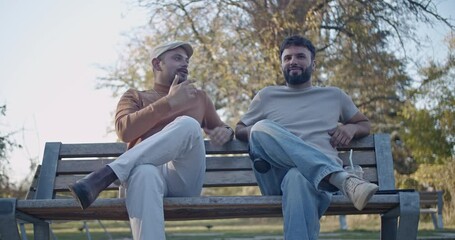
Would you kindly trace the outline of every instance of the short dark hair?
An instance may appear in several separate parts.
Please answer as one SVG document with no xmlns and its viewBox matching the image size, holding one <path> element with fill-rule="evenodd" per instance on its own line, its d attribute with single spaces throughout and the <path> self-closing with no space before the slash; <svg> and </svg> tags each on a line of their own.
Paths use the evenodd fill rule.
<svg viewBox="0 0 455 240">
<path fill-rule="evenodd" d="M 312 60 L 314 60 L 316 55 L 315 48 L 311 41 L 299 35 L 293 35 L 286 38 L 285 38 L 281 44 L 280 49 L 280 60 L 285 49 L 290 47 L 291 46 L 297 46 L 306 47 L 311 53 Z"/>
</svg>

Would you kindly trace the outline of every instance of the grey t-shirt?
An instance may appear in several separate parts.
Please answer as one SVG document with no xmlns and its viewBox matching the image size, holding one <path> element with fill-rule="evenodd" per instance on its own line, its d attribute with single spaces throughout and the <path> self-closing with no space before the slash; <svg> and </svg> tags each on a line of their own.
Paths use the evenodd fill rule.
<svg viewBox="0 0 455 240">
<path fill-rule="evenodd" d="M 359 111 L 349 96 L 340 89 L 335 87 L 313 87 L 302 89 L 296 89 L 285 86 L 270 86 L 259 91 L 252 101 L 248 110 L 241 120 L 246 126 L 250 126 L 263 119 L 268 119 L 273 121 L 285 128 L 303 140 L 308 144 L 318 149 L 323 153 L 332 159 L 340 163 L 336 148 L 333 148 L 330 143 L 331 136 L 328 134 L 329 130 L 334 129 L 338 123 L 344 123 L 349 120 Z"/>
</svg>

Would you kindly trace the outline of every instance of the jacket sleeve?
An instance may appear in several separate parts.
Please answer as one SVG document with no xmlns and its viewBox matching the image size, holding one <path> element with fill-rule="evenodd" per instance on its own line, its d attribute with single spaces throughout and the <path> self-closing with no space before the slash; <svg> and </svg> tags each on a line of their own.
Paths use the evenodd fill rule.
<svg viewBox="0 0 455 240">
<path fill-rule="evenodd" d="M 229 126 L 223 122 L 216 111 L 215 107 L 213 103 L 206 93 L 204 93 L 205 95 L 205 109 L 204 120 L 202 126 L 203 127 L 205 127 L 209 129 L 213 129 L 220 126 Z"/>
<path fill-rule="evenodd" d="M 146 106 L 142 106 L 142 101 L 138 92 L 138 91 L 130 89 L 122 96 L 118 103 L 115 118 L 115 127 L 118 137 L 124 142 L 130 142 L 140 137 L 152 129 L 161 120 L 169 115 L 171 110 L 167 98 L 164 97 L 153 103 Z"/>
</svg>

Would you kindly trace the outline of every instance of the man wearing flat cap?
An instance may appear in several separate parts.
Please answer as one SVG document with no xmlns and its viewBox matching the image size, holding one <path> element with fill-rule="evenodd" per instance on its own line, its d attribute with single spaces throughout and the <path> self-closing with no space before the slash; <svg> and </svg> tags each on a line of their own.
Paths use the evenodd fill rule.
<svg viewBox="0 0 455 240">
<path fill-rule="evenodd" d="M 131 89 L 125 92 L 119 101 L 115 117 L 115 126 L 118 137 L 127 144 L 128 150 L 111 163 L 79 180 L 68 187 L 83 209 L 89 207 L 101 191 L 118 179 L 126 189 L 126 204 L 134 239 L 165 239 L 163 203 L 163 197 L 199 196 L 201 192 L 205 173 L 205 150 L 201 127 L 205 131 L 214 145 L 221 145 L 233 139 L 233 130 L 223 122 L 217 114 L 214 105 L 204 91 L 197 89 L 187 80 L 189 60 L 193 53 L 193 47 L 187 42 L 174 41 L 156 46 L 151 53 L 151 62 L 154 74 L 154 85 L 153 89 L 142 91 Z"/>
</svg>

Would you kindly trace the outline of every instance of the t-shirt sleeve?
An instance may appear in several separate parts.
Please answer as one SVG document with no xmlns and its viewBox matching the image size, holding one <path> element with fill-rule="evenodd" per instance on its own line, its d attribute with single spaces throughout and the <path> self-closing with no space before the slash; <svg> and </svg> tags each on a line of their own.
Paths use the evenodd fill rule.
<svg viewBox="0 0 455 240">
<path fill-rule="evenodd" d="M 252 125 L 261 120 L 265 119 L 264 108 L 263 110 L 264 98 L 262 92 L 263 91 L 259 91 L 253 99 L 247 111 L 240 120 L 243 123 L 247 126 L 248 126 Z"/>
<path fill-rule="evenodd" d="M 341 113 L 340 120 L 343 124 L 344 123 L 351 119 L 359 110 L 352 100 L 350 96 L 345 93 L 344 91 L 340 90 L 340 101 Z"/>
</svg>

